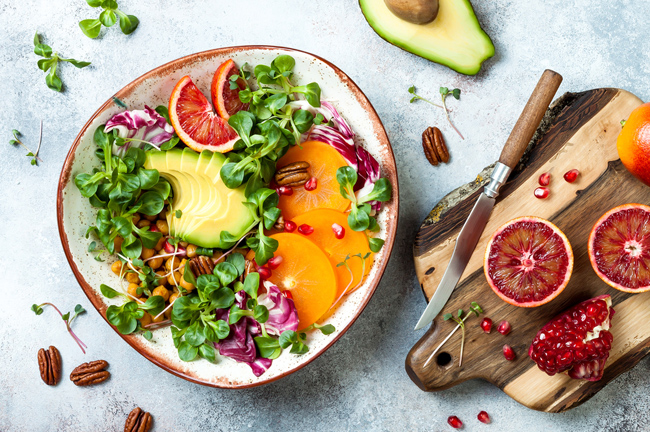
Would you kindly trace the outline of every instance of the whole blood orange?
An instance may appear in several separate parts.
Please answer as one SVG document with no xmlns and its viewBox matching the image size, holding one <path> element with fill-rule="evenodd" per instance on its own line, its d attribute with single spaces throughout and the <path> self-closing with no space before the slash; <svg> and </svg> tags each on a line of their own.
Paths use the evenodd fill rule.
<svg viewBox="0 0 650 432">
<path fill-rule="evenodd" d="M 211 96 L 212 102 L 218 114 L 226 120 L 239 111 L 248 109 L 248 104 L 244 104 L 239 98 L 239 91 L 246 88 L 246 84 L 241 77 L 234 81 L 238 88 L 231 88 L 231 83 L 230 79 L 233 75 L 237 76 L 239 72 L 235 63 L 232 59 L 229 59 L 221 64 L 215 73 L 212 81 L 211 90 Z"/>
<path fill-rule="evenodd" d="M 269 280 L 283 291 L 289 291 L 294 301 L 299 318 L 298 331 L 305 329 L 322 317 L 333 304 L 337 290 L 337 282 L 333 267 L 325 253 L 315 244 L 302 235 L 290 233 L 281 233 L 270 236 L 278 241 L 279 245 L 274 256 L 281 256 L 282 260 L 278 267 L 274 269 Z"/>
<path fill-rule="evenodd" d="M 239 138 L 236 132 L 230 127 L 226 121 L 215 114 L 210 103 L 188 76 L 184 76 L 176 85 L 171 94 L 169 105 L 169 112 L 171 123 L 180 139 L 189 147 L 198 152 L 206 150 L 223 153 L 232 150 L 235 143 Z"/>
<path fill-rule="evenodd" d="M 505 301 L 515 306 L 534 307 L 547 303 L 557 296 L 567 285 L 572 272 L 574 259 L 571 247 L 565 235 L 552 223 L 542 218 L 530 216 L 519 218 L 509 221 L 494 233 L 487 246 L 484 262 L 484 270 L 488 283 L 496 294 Z"/>
<path fill-rule="evenodd" d="M 625 123 L 617 140 L 617 146 L 619 157 L 626 168 L 646 185 L 650 185 L 650 103 L 645 103 L 635 109 Z"/>
<path fill-rule="evenodd" d="M 372 265 L 374 257 L 369 248 L 368 241 L 364 233 L 351 230 L 347 222 L 347 215 L 337 210 L 327 209 L 316 209 L 298 216 L 292 220 L 298 225 L 307 224 L 315 229 L 308 238 L 319 246 L 328 256 L 337 276 L 337 299 L 342 295 L 353 291 L 360 287 L 364 276 L 368 274 Z M 333 227 L 334 223 L 344 228 L 342 239 L 337 238 Z M 343 265 L 336 267 L 345 260 L 347 255 L 351 257 L 346 261 L 350 270 Z M 364 264 L 362 257 L 370 253 Z M 352 256 L 358 254 L 362 256 Z"/>
<path fill-rule="evenodd" d="M 597 221 L 590 234 L 588 246 L 590 261 L 595 271 L 601 279 L 611 286 L 622 291 L 633 293 L 650 291 L 650 207 L 642 204 L 626 204 L 610 210 Z"/>
<path fill-rule="evenodd" d="M 319 208 L 329 208 L 345 212 L 351 202 L 341 196 L 339 184 L 336 179 L 336 172 L 338 168 L 348 165 L 345 160 L 338 151 L 328 144 L 316 141 L 307 141 L 299 145 L 292 147 L 283 157 L 278 160 L 277 169 L 292 163 L 302 161 L 309 163 L 308 173 L 312 178 L 316 178 L 314 190 L 307 190 L 302 186 L 294 187 L 290 195 L 281 194 L 278 207 L 282 210 L 283 219 L 289 220 L 305 212 Z"/>
</svg>

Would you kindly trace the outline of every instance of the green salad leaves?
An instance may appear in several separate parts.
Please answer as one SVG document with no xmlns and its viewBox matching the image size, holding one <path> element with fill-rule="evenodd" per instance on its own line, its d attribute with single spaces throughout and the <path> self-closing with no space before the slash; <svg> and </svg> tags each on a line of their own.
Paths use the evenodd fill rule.
<svg viewBox="0 0 650 432">
<path fill-rule="evenodd" d="M 67 62 L 78 68 L 83 68 L 91 64 L 90 62 L 80 61 L 73 59 L 60 57 L 57 52 L 53 52 L 52 48 L 48 45 L 41 43 L 38 33 L 36 33 L 34 37 L 34 53 L 43 58 L 38 61 L 38 68 L 47 73 L 45 80 L 48 87 L 53 90 L 60 92 L 63 90 L 63 84 L 56 72 L 60 62 Z"/>
<path fill-rule="evenodd" d="M 139 26 L 139 19 L 133 15 L 128 15 L 118 9 L 118 5 L 116 0 L 86 0 L 89 5 L 94 8 L 102 8 L 103 10 L 100 14 L 98 19 L 87 19 L 79 22 L 79 26 L 84 34 L 90 38 L 97 38 L 100 33 L 102 25 L 106 27 L 111 27 L 119 21 L 120 29 L 125 35 L 129 35 Z"/>
</svg>

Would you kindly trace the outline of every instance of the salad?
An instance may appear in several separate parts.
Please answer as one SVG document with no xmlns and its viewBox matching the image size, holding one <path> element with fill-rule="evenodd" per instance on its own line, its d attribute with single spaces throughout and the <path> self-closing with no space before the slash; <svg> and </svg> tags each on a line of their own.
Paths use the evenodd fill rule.
<svg viewBox="0 0 650 432">
<path fill-rule="evenodd" d="M 154 332 L 170 331 L 180 359 L 187 362 L 201 358 L 215 363 L 223 357 L 248 364 L 255 375 L 260 377 L 285 350 L 296 356 L 308 352 L 307 339 L 310 331 L 332 334 L 336 328 L 323 322 L 348 294 L 361 287 L 384 241 L 378 235 L 377 213 L 391 197 L 391 183 L 381 176 L 378 161 L 356 142 L 354 132 L 332 103 L 322 100 L 319 83 L 297 84 L 294 75 L 295 60 L 289 55 L 280 55 L 268 65 L 236 65 L 233 60 L 224 61 L 215 72 L 208 100 L 188 75 L 179 80 L 171 93 L 168 106 L 128 108 L 114 116 L 94 131 L 98 167 L 75 177 L 75 186 L 98 212 L 86 235 L 99 262 L 108 255 L 112 270 L 119 278 L 119 286 L 100 285 L 101 292 L 107 298 L 124 300 L 108 307 L 105 318 L 122 334 L 138 333 L 151 340 Z"/>
</svg>

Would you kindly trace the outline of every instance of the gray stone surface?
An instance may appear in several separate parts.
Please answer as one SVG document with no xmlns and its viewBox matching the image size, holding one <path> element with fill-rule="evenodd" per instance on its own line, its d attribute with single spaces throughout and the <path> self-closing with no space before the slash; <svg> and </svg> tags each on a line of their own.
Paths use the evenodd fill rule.
<svg viewBox="0 0 650 432">
<path fill-rule="evenodd" d="M 369 28 L 354 0 L 332 0 L 327 2 L 279 1 L 120 0 L 121 7 L 140 18 L 140 27 L 128 38 L 113 27 L 98 40 L 86 39 L 77 26 L 78 21 L 97 14 L 81 0 L 0 0 L 0 130 L 6 143 L 13 127 L 22 131 L 29 147 L 36 144 L 39 118 L 45 120 L 41 167 L 31 167 L 22 149 L 0 145 L 0 238 L 5 250 L 0 259 L 4 283 L 0 335 L 0 431 L 120 430 L 128 412 L 137 404 L 155 415 L 155 430 L 183 430 L 435 431 L 447 430 L 446 417 L 455 413 L 466 423 L 465 430 L 648 431 L 650 359 L 615 380 L 589 402 L 565 414 L 551 415 L 528 410 L 489 384 L 474 380 L 442 393 L 426 394 L 415 387 L 404 373 L 405 354 L 422 334 L 411 331 L 425 304 L 414 275 L 410 246 L 416 229 L 433 205 L 450 190 L 471 180 L 487 164 L 494 160 L 543 68 L 553 68 L 565 77 L 560 92 L 607 86 L 626 88 L 644 99 L 650 98 L 650 1 L 474 0 L 479 19 L 494 41 L 497 53 L 476 78 L 463 76 L 387 44 Z M 395 150 L 399 171 L 402 206 L 397 240 L 389 268 L 367 309 L 341 340 L 308 367 L 276 383 L 244 391 L 219 390 L 192 384 L 161 371 L 123 343 L 93 308 L 74 325 L 77 333 L 90 346 L 87 356 L 83 356 L 52 309 L 37 318 L 28 310 L 33 302 L 51 301 L 68 310 L 78 303 L 91 308 L 67 265 L 59 240 L 55 215 L 57 178 L 69 146 L 89 115 L 119 88 L 154 67 L 187 54 L 216 47 L 242 44 L 269 44 L 294 47 L 321 55 L 345 70 L 365 92 L 381 116 Z M 45 387 L 38 377 L 36 350 L 51 343 L 62 349 L 65 372 L 83 361 L 104 357 L 110 361 L 113 379 L 96 388 L 75 388 L 67 378 L 56 388 Z M 60 95 L 48 89 L 31 48 L 34 31 L 63 55 L 94 62 L 82 71 L 65 64 L 60 73 L 67 90 Z M 436 97 L 439 85 L 462 88 L 461 102 L 451 101 L 452 117 L 466 138 L 463 142 L 444 123 L 442 113 L 424 104 L 409 105 L 406 89 L 414 83 L 422 95 Z M 450 164 L 431 168 L 421 153 L 420 132 L 428 125 L 441 125 L 453 157 Z M 494 418 L 491 426 L 481 425 L 475 418 L 484 409 Z"/>
</svg>

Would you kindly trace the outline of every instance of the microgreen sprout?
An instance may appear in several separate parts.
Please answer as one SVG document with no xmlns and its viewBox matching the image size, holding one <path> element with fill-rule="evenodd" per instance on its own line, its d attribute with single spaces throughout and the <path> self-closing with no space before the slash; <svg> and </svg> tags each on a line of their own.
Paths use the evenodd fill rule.
<svg viewBox="0 0 650 432">
<path fill-rule="evenodd" d="M 290 353 L 301 355 L 308 352 L 309 348 L 306 344 L 306 332 L 314 329 L 318 329 L 325 335 L 331 335 L 336 329 L 332 324 L 320 325 L 315 323 L 299 332 L 291 330 L 283 331 L 278 340 L 279 346 L 283 349 L 291 347 Z"/>
<path fill-rule="evenodd" d="M 463 135 L 460 132 L 455 126 L 451 120 L 449 115 L 449 111 L 446 104 L 446 98 L 451 95 L 453 97 L 458 100 L 460 99 L 461 90 L 457 88 L 451 90 L 446 87 L 440 87 L 439 91 L 441 96 L 442 105 L 437 104 L 416 94 L 415 86 L 410 86 L 408 92 L 414 96 L 410 99 L 410 103 L 420 100 L 424 101 L 436 107 L 444 109 L 447 119 L 452 128 L 457 132 L 461 139 L 464 139 Z"/>
<path fill-rule="evenodd" d="M 87 347 L 77 336 L 72 329 L 71 325 L 74 319 L 79 315 L 85 312 L 85 309 L 79 304 L 75 305 L 74 313 L 71 317 L 69 312 L 62 314 L 61 312 L 54 304 L 47 302 L 39 305 L 35 304 L 32 305 L 31 310 L 37 315 L 41 315 L 43 312 L 43 306 L 50 306 L 55 309 L 57 313 L 61 316 L 66 325 L 66 329 L 78 345 L 84 354 L 86 353 L 85 349 Z"/>
<path fill-rule="evenodd" d="M 100 33 L 103 24 L 106 28 L 111 27 L 119 21 L 121 31 L 126 35 L 131 34 L 138 26 L 139 22 L 138 18 L 133 15 L 128 15 L 118 9 L 118 5 L 116 0 L 85 0 L 93 8 L 101 7 L 103 10 L 100 14 L 98 19 L 87 19 L 79 22 L 79 26 L 85 35 L 93 39 L 98 37 Z"/>
<path fill-rule="evenodd" d="M 42 162 L 42 160 L 38 155 L 41 147 L 42 139 L 43 123 L 41 119 L 40 126 L 39 142 L 37 147 L 36 152 L 32 152 L 22 141 L 20 138 L 21 134 L 18 130 L 14 129 L 12 131 L 13 139 L 8 142 L 12 145 L 19 145 L 25 149 L 28 152 L 26 156 L 31 158 L 30 165 L 36 165 L 40 162 Z"/>
<path fill-rule="evenodd" d="M 53 90 L 61 92 L 63 88 L 62 80 L 57 76 L 57 69 L 60 62 L 67 62 L 78 68 L 83 68 L 91 64 L 90 62 L 79 61 L 74 59 L 60 57 L 57 52 L 54 52 L 50 46 L 41 43 L 37 32 L 34 37 L 34 53 L 44 58 L 39 60 L 37 64 L 38 68 L 45 72 L 48 72 L 45 80 L 48 87 Z"/>
<path fill-rule="evenodd" d="M 462 331 L 462 336 L 460 352 L 459 365 L 460 367 L 462 363 L 465 335 L 465 327 L 464 322 L 470 317 L 472 313 L 478 317 L 480 313 L 484 312 L 477 302 L 471 302 L 469 311 L 463 316 L 464 311 L 460 308 L 456 314 L 448 313 L 443 315 L 443 320 L 447 321 L 451 319 L 457 323 L 457 325 L 428 358 L 424 365 L 425 367 L 440 349 L 460 327 Z"/>
<path fill-rule="evenodd" d="M 330 308 L 331 310 L 348 291 L 350 287 L 354 280 L 354 275 L 347 261 L 354 257 L 361 259 L 362 263 L 361 279 L 353 289 L 356 290 L 363 282 L 365 275 L 366 264 L 366 260 L 370 257 L 371 253 L 369 252 L 362 256 L 361 253 L 359 253 L 352 255 L 348 254 L 343 261 L 338 263 L 336 267 L 346 266 L 345 267 L 348 271 L 350 275 L 350 280 L 348 284 L 341 294 L 334 302 Z"/>
</svg>

